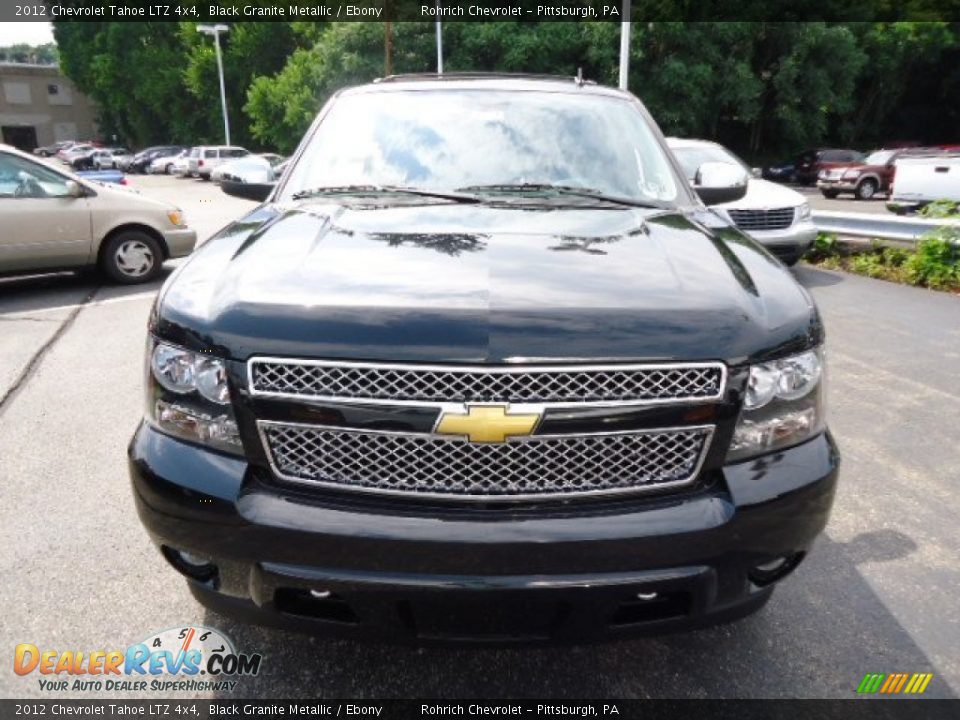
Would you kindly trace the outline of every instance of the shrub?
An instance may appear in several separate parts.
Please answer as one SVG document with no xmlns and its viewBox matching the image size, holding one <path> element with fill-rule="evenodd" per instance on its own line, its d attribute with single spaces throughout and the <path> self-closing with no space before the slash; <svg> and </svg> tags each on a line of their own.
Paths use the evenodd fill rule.
<svg viewBox="0 0 960 720">
<path fill-rule="evenodd" d="M 807 252 L 806 257 L 813 262 L 817 262 L 832 258 L 838 257 L 842 255 L 842 245 L 836 236 L 828 233 L 818 233 L 813 244 Z"/>
<path fill-rule="evenodd" d="M 926 205 L 919 210 L 919 214 L 925 217 L 939 219 L 943 218 L 960 217 L 960 205 L 954 201 L 946 200 L 937 200 Z"/>
<path fill-rule="evenodd" d="M 932 233 L 919 242 L 916 251 L 909 256 L 903 264 L 908 281 L 915 284 L 937 289 L 952 287 L 960 284 L 960 231 L 952 229 Z"/>
</svg>

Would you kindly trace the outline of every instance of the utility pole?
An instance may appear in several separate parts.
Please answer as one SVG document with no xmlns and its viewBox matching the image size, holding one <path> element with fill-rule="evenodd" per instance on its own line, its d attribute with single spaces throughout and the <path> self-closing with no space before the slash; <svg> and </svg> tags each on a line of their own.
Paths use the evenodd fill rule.
<svg viewBox="0 0 960 720">
<path fill-rule="evenodd" d="M 620 66 L 619 69 L 619 86 L 623 91 L 628 89 L 629 58 L 630 52 L 630 40 L 631 24 L 630 20 L 631 6 L 631 0 L 623 0 L 623 15 L 624 19 L 621 26 Z"/>
<path fill-rule="evenodd" d="M 219 78 L 220 96 L 221 100 L 225 139 L 227 145 L 231 144 L 229 123 L 225 92 L 225 86 L 221 50 L 219 39 L 220 34 L 229 32 L 229 27 L 222 24 L 214 25 L 198 25 L 197 30 L 203 34 L 212 35 L 214 39 Z"/>
</svg>

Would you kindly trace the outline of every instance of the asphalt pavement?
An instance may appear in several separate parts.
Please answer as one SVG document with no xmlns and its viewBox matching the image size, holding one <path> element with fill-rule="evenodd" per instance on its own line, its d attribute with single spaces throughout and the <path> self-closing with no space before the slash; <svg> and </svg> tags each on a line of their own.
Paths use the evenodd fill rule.
<svg viewBox="0 0 960 720">
<path fill-rule="evenodd" d="M 148 312 L 159 284 L 129 288 L 104 285 L 95 277 L 67 275 L 0 281 L 0 569 L 4 582 L 0 648 L 11 654 L 16 643 L 85 651 L 120 648 L 165 628 L 201 623 L 224 630 L 241 650 L 265 655 L 260 675 L 241 681 L 236 697 L 399 697 L 572 698 L 851 697 L 866 672 L 933 672 L 926 696 L 953 697 L 960 689 L 960 574 L 956 508 L 960 494 L 960 391 L 956 382 L 960 351 L 960 297 L 802 266 L 795 274 L 817 299 L 828 332 L 830 423 L 843 455 L 841 483 L 831 523 L 811 554 L 761 613 L 735 624 L 682 635 L 597 645 L 535 649 L 421 649 L 329 640 L 246 626 L 203 610 L 151 545 L 136 516 L 125 467 L 125 447 L 142 413 L 143 350 Z M 251 206 L 199 181 L 149 177 L 132 181 L 146 194 L 178 201 L 204 238 Z M 14 676 L 9 657 L 0 674 L 0 697 L 48 697 L 34 676 Z M 883 202 L 826 201 L 859 208 Z"/>
</svg>

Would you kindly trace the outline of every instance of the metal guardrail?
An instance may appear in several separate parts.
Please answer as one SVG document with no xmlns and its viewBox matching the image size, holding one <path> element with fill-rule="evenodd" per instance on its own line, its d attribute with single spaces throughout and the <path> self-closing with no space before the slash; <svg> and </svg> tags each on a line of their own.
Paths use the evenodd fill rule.
<svg viewBox="0 0 960 720">
<path fill-rule="evenodd" d="M 811 218 L 818 230 L 842 235 L 868 238 L 887 239 L 914 242 L 930 231 L 946 226 L 951 226 L 960 229 L 960 220 L 950 219 L 930 219 L 866 213 L 852 213 L 814 210 Z"/>
</svg>

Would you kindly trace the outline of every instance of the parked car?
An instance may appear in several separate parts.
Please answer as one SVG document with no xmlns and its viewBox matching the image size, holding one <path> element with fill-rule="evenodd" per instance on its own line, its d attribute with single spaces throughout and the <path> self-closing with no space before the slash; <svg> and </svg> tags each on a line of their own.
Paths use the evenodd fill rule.
<svg viewBox="0 0 960 720">
<path fill-rule="evenodd" d="M 121 163 L 128 166 L 132 155 L 128 149 L 121 147 L 111 147 L 98 150 L 90 155 L 89 161 L 93 168 L 99 170 L 111 168 L 118 169 Z"/>
<path fill-rule="evenodd" d="M 864 154 L 854 150 L 844 149 L 818 149 L 805 151 L 799 155 L 795 161 L 794 175 L 796 182 L 806 185 L 813 185 L 817 180 L 821 171 L 842 164 L 862 161 Z"/>
<path fill-rule="evenodd" d="M 189 158 L 190 174 L 205 180 L 209 180 L 213 169 L 224 162 L 246 156 L 250 154 L 246 149 L 234 146 L 200 146 L 193 149 Z"/>
<path fill-rule="evenodd" d="M 746 196 L 736 201 L 712 205 L 713 212 L 720 214 L 787 264 L 792 265 L 799 261 L 816 238 L 817 231 L 812 221 L 809 204 L 800 193 L 770 181 L 754 177 L 749 180 Z M 697 170 L 706 162 L 718 162 L 738 165 L 747 173 L 751 169 L 728 149 L 714 142 L 690 139 L 668 138 L 667 143 L 679 162 L 691 184 L 695 184 Z"/>
<path fill-rule="evenodd" d="M 135 155 L 129 165 L 128 172 L 135 173 L 146 173 L 151 162 L 158 157 L 164 156 L 175 155 L 184 149 L 183 146 L 171 145 L 163 145 L 161 146 L 153 146 L 146 148 Z"/>
<path fill-rule="evenodd" d="M 834 198 L 843 193 L 852 193 L 858 200 L 869 200 L 879 193 L 887 194 L 894 176 L 895 163 L 901 158 L 915 155 L 940 154 L 940 149 L 906 148 L 908 149 L 883 149 L 872 152 L 864 159 L 856 162 L 836 164 L 820 171 L 817 185 L 824 197 Z"/>
<path fill-rule="evenodd" d="M 890 190 L 890 197 L 886 205 L 888 209 L 898 214 L 903 214 L 915 211 L 932 202 L 946 200 L 960 204 L 960 152 L 926 156 L 908 156 L 899 158 L 895 164 L 895 177 Z"/>
<path fill-rule="evenodd" d="M 253 154 L 223 163 L 216 167 L 211 174 L 211 180 L 218 183 L 225 179 L 237 182 L 256 183 L 264 183 L 273 181 L 276 177 L 274 169 L 285 161 L 285 157 L 272 153 L 262 153 L 260 154 Z"/>
<path fill-rule="evenodd" d="M 33 149 L 33 154 L 43 157 L 49 157 L 57 154 L 62 149 L 66 148 L 74 143 L 74 141 L 67 140 L 69 141 L 60 141 L 48 146 L 44 146 Z"/>
<path fill-rule="evenodd" d="M 57 154 L 58 159 L 65 165 L 72 166 L 74 160 L 80 158 L 85 157 L 96 151 L 98 147 L 92 144 L 86 143 L 77 143 L 61 150 Z"/>
<path fill-rule="evenodd" d="M 784 183 L 792 183 L 796 182 L 796 167 L 795 163 L 791 161 L 777 166 L 767 166 L 762 169 L 761 178 L 767 180 Z"/>
<path fill-rule="evenodd" d="M 162 154 L 158 155 L 152 159 L 147 167 L 146 172 L 150 174 L 174 174 L 175 167 L 178 160 L 185 158 L 189 155 L 190 148 L 183 148 L 176 152 L 172 152 L 168 154 Z"/>
<path fill-rule="evenodd" d="M 824 420 L 823 325 L 811 296 L 770 254 L 704 206 L 735 201 L 747 193 L 747 175 L 739 165 L 705 161 L 692 188 L 643 105 L 630 93 L 567 79 L 461 78 L 448 74 L 442 80 L 396 77 L 336 93 L 320 112 L 283 177 L 260 197 L 265 202 L 206 242 L 165 284 L 148 322 L 146 414 L 128 448 L 133 499 L 153 543 L 200 601 L 221 613 L 283 627 L 412 641 L 567 641 L 696 627 L 741 617 L 759 608 L 802 559 L 826 523 L 836 488 L 838 455 Z"/>
<path fill-rule="evenodd" d="M 164 260 L 189 254 L 196 244 L 196 232 L 186 225 L 182 211 L 170 204 L 143 197 L 126 189 L 97 182 L 54 169 L 9 146 L 0 145 L 0 227 L 16 228 L 17 232 L 0 232 L 0 275 L 97 266 L 114 282 L 126 284 L 144 282 L 157 278 Z"/>
</svg>

